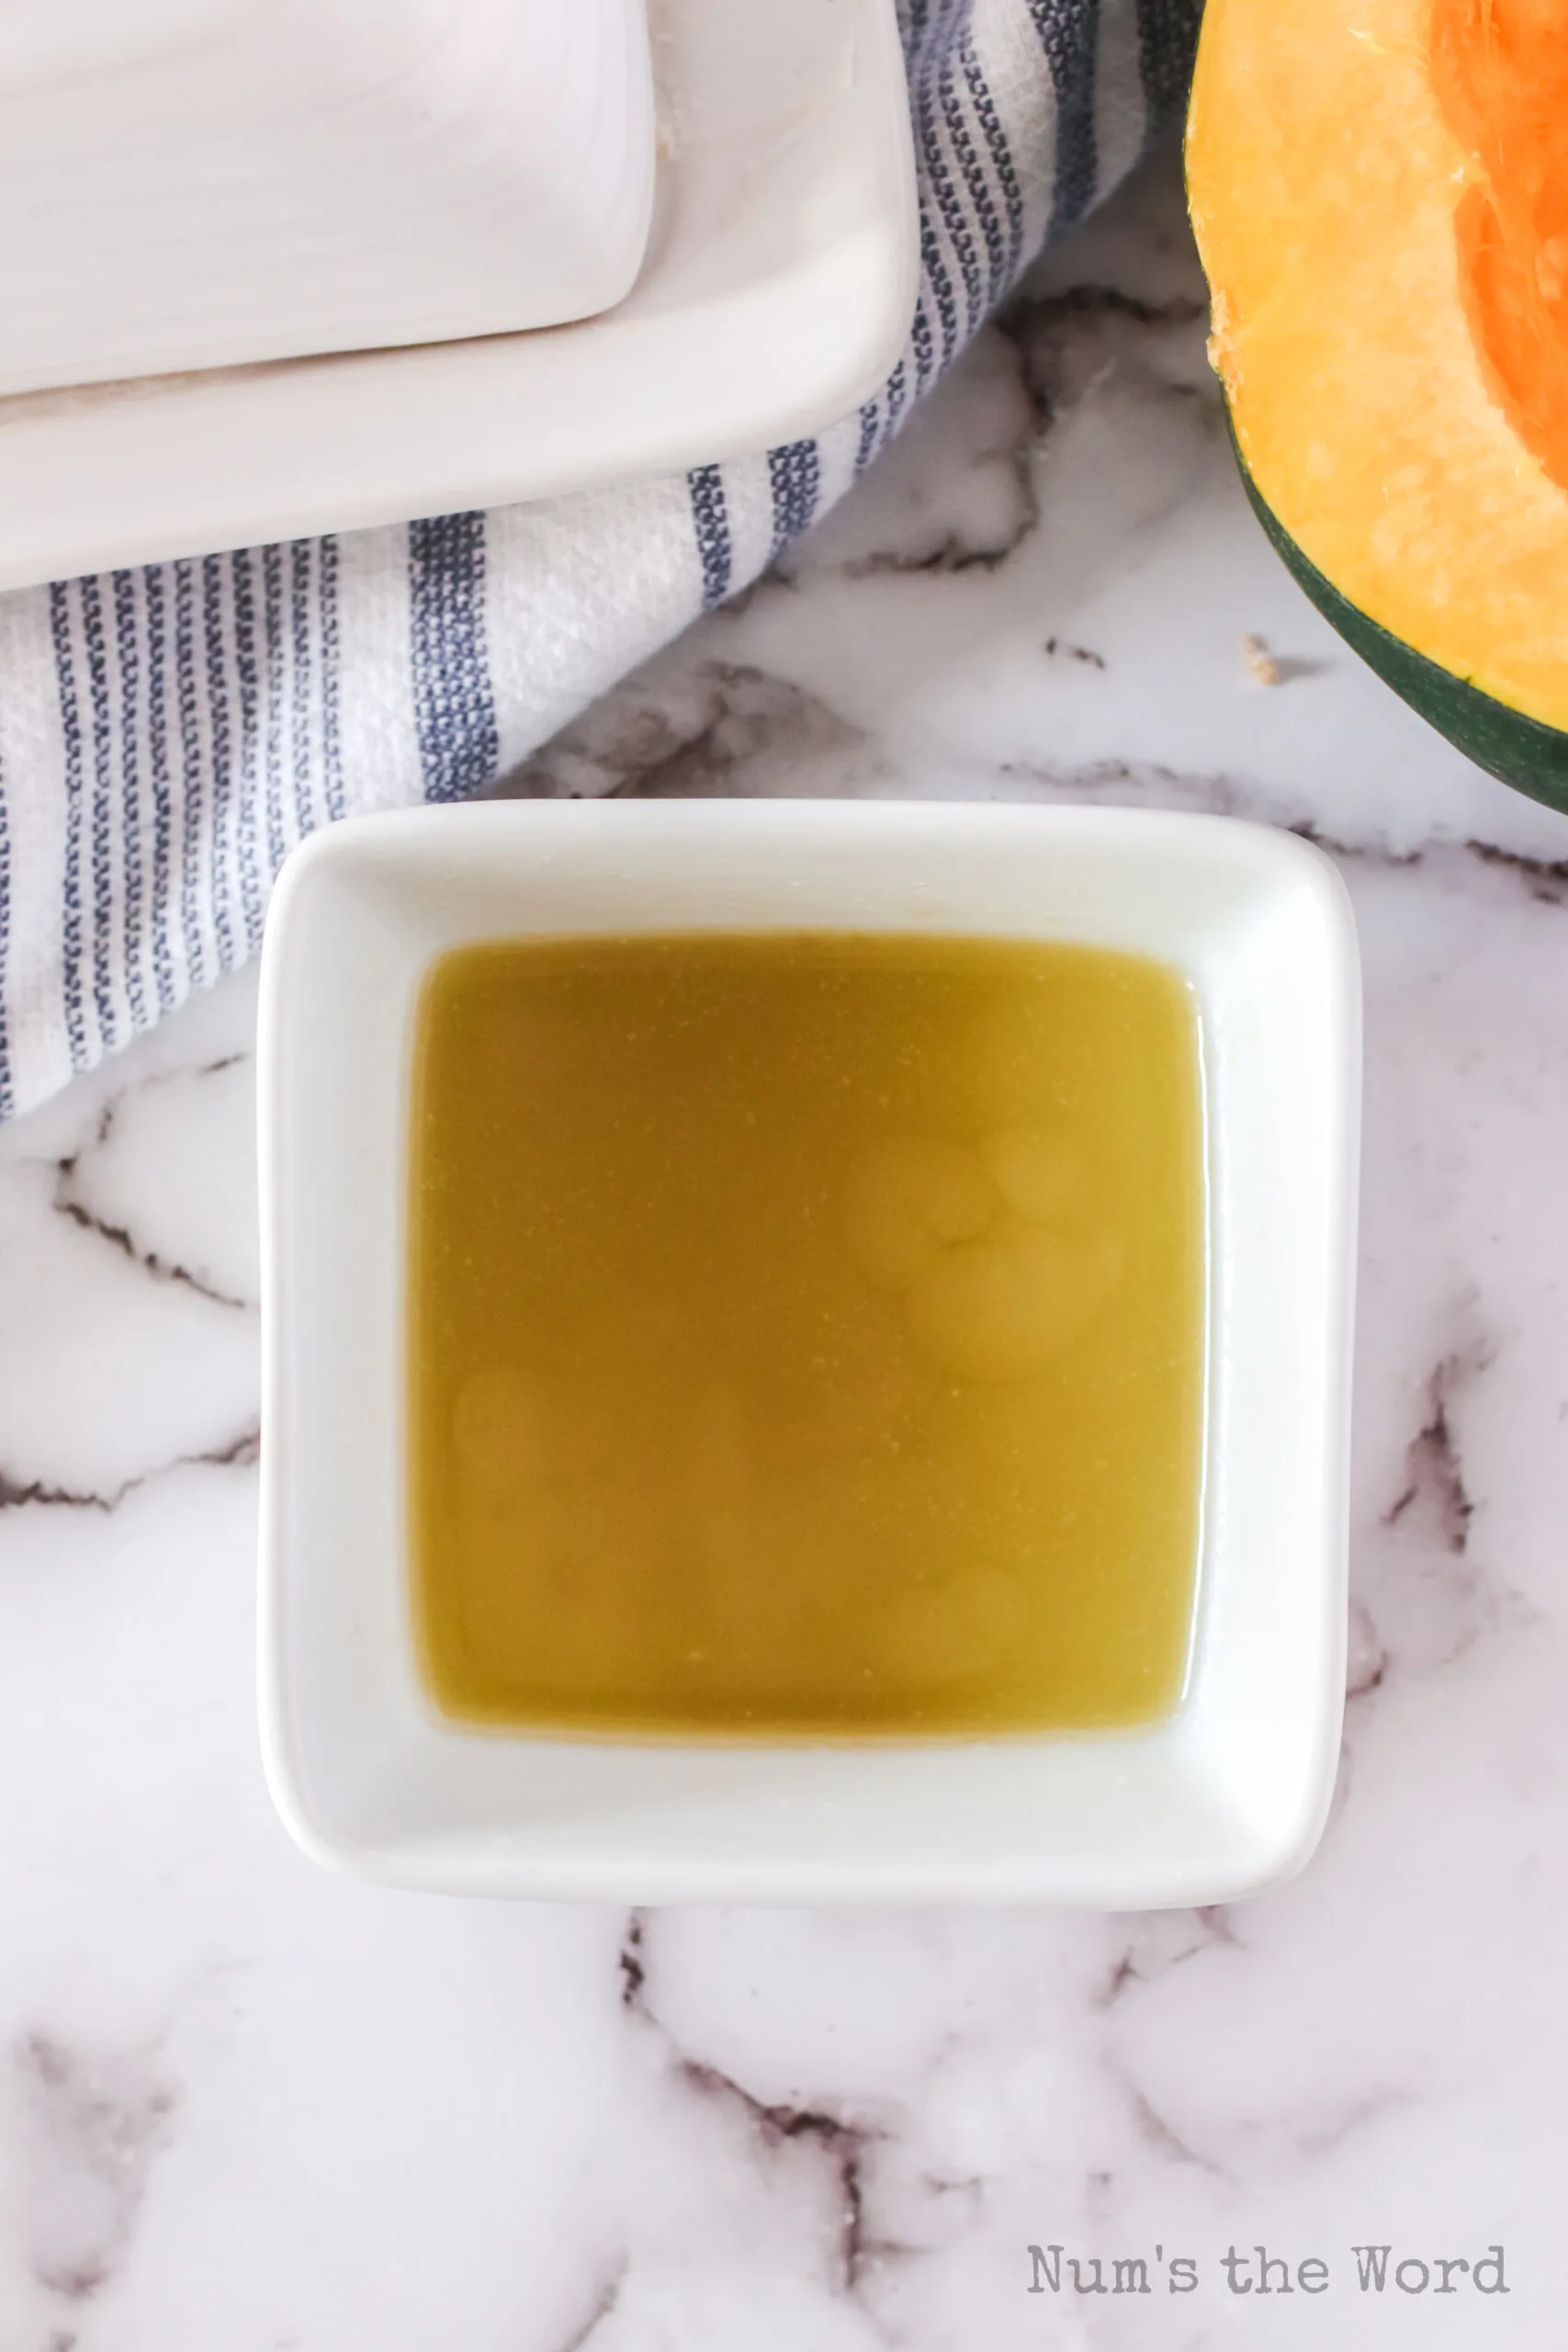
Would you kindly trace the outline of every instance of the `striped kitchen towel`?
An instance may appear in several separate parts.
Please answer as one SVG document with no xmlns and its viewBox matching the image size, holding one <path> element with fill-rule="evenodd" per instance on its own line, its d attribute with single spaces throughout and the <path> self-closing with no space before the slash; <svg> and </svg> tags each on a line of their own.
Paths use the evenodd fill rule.
<svg viewBox="0 0 1568 2352">
<path fill-rule="evenodd" d="M 707 606 L 742 588 L 850 486 L 1001 299 L 1043 240 L 1082 216 L 1181 106 L 1201 0 L 904 0 L 903 20 L 919 175 L 922 277 L 906 352 L 878 396 L 818 437 L 676 477 L 516 507 L 114 572 L 0 597 L 0 1117 L 38 1102 L 258 948 L 272 876 L 302 834 L 341 814 L 479 793 Z"/>
</svg>

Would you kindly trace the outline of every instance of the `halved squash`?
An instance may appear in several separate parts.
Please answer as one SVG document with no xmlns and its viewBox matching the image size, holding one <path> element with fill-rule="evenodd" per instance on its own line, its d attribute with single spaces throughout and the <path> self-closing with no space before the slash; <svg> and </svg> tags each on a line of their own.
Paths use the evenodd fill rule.
<svg viewBox="0 0 1568 2352">
<path fill-rule="evenodd" d="M 1568 808 L 1568 8 L 1562 0 L 1207 0 L 1186 137 L 1189 200 L 1213 299 L 1212 359 L 1222 378 L 1247 489 L 1271 537 L 1311 597 L 1352 645 L 1406 700 L 1484 768 L 1540 798 Z"/>
</svg>

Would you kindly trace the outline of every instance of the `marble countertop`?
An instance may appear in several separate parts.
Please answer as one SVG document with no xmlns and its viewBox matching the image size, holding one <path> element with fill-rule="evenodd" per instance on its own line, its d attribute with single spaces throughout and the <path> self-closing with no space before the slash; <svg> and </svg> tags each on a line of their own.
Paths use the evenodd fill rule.
<svg viewBox="0 0 1568 2352">
<path fill-rule="evenodd" d="M 1310 612 L 1251 522 L 1228 456 L 1174 171 L 1161 163 L 1038 274 L 873 477 L 775 577 L 703 626 L 529 764 L 518 790 L 1011 797 L 1234 810 L 1310 832 L 1339 859 L 1359 917 L 1367 978 L 1366 1159 L 1354 1492 L 1352 1668 L 1340 1797 L 1320 1856 L 1287 1890 L 1232 1911 L 1134 1917 L 610 1911 L 429 1900 L 334 1881 L 290 1848 L 262 1788 L 252 1695 L 257 1372 L 251 983 L 229 983 L 95 1079 L 0 1138 L 0 2352 L 1002 2352 L 1562 2345 L 1559 2191 L 1568 2156 L 1562 1988 L 1568 1951 L 1568 823 L 1487 782 L 1392 699 Z M 1392 2247 L 1381 2293 L 1351 2249 Z"/>
</svg>

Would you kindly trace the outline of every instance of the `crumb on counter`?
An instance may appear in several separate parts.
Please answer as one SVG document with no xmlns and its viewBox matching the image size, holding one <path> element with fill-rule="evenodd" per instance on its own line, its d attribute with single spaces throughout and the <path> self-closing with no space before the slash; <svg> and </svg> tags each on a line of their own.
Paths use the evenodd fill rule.
<svg viewBox="0 0 1568 2352">
<path fill-rule="evenodd" d="M 1242 639 L 1242 650 L 1248 673 L 1256 683 L 1263 686 L 1274 686 L 1281 683 L 1280 665 L 1277 658 L 1270 653 L 1264 639 L 1257 634 L 1247 634 Z"/>
</svg>

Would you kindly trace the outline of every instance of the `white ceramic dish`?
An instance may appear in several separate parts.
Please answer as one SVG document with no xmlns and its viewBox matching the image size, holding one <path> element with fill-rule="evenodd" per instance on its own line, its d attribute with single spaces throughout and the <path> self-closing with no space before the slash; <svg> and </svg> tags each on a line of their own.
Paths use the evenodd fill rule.
<svg viewBox="0 0 1568 2352">
<path fill-rule="evenodd" d="M 1254 1893 L 1300 1867 L 1318 1838 L 1333 1782 L 1342 1708 L 1347 1438 L 1359 1094 L 1359 967 L 1347 898 L 1330 863 L 1292 837 L 1223 820 L 1137 812 L 963 805 L 715 802 L 493 804 L 362 820 L 321 833 L 289 862 L 274 901 L 264 956 L 261 1096 L 265 1340 L 260 1696 L 266 1769 L 276 1801 L 299 1841 L 321 1860 L 428 1889 L 642 1899 L 1047 1901 L 1108 1907 L 1216 1903 Z M 877 1746 L 605 1743 L 500 1736 L 440 1720 L 417 1680 L 406 1599 L 402 1334 L 411 1015 L 430 962 L 456 943 L 494 934 L 799 926 L 1052 937 L 1145 951 L 1179 966 L 1195 989 L 1202 1031 L 1209 1197 L 1209 1376 L 1199 1615 L 1189 1692 L 1173 1718 L 1142 1733 Z"/>
<path fill-rule="evenodd" d="M 0 390 L 7 393 L 560 323 L 604 310 L 626 294 L 644 255 L 652 197 L 654 126 L 649 35 L 640 0 L 6 0 L 0 19 Z"/>
<path fill-rule="evenodd" d="M 0 588 L 118 566 L 522 500 L 742 454 L 809 434 L 851 412 L 894 364 L 914 311 L 919 243 L 908 91 L 892 0 L 650 0 L 660 141 L 653 230 L 637 283 L 616 309 L 568 326 L 20 393 L 0 401 Z"/>
</svg>

